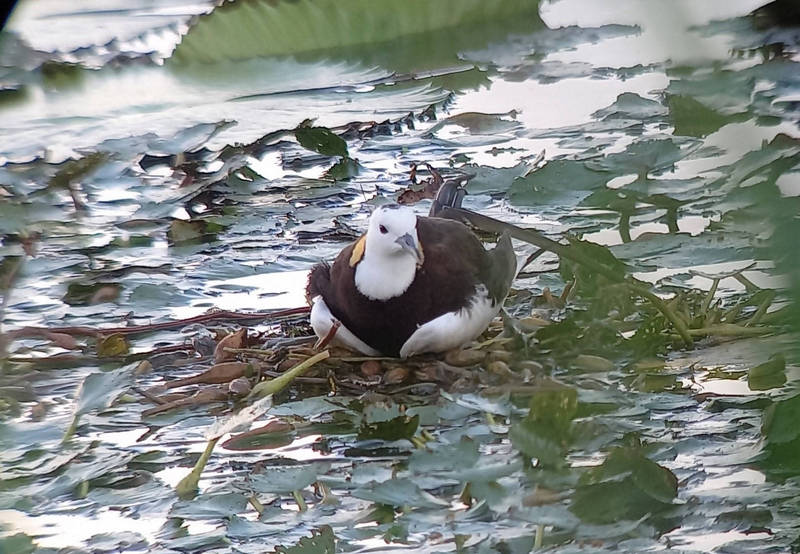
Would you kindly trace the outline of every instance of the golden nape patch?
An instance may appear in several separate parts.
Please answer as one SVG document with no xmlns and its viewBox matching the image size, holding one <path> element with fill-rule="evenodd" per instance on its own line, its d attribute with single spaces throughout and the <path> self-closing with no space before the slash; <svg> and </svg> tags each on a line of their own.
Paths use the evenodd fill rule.
<svg viewBox="0 0 800 554">
<path fill-rule="evenodd" d="M 362 235 L 357 241 L 354 246 L 350 258 L 349 263 L 350 267 L 354 267 L 360 262 L 363 257 L 365 248 L 366 239 L 366 235 Z"/>
</svg>

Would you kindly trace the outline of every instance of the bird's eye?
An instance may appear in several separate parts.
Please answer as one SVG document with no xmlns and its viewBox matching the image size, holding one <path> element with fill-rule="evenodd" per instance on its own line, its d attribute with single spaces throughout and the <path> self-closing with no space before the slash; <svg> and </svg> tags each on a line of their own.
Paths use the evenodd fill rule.
<svg viewBox="0 0 800 554">
<path fill-rule="evenodd" d="M 381 225 L 379 226 L 379 230 L 382 234 L 386 234 L 388 231 L 388 229 L 383 225 Z"/>
</svg>

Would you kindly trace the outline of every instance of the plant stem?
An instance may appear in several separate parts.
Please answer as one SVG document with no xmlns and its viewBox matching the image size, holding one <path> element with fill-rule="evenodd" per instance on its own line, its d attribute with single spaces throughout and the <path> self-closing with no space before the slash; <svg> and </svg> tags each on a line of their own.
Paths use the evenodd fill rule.
<svg viewBox="0 0 800 554">
<path fill-rule="evenodd" d="M 317 363 L 330 357 L 330 352 L 326 350 L 303 361 L 284 373 L 280 376 L 268 381 L 263 381 L 255 386 L 248 397 L 250 399 L 257 397 L 263 397 L 271 394 L 275 394 L 290 384 L 293 379 L 300 376 L 307 371 Z"/>
<path fill-rule="evenodd" d="M 750 327 L 754 326 L 759 323 L 769 307 L 775 299 L 775 291 L 771 290 L 766 293 L 766 297 L 759 306 L 756 311 L 750 319 L 744 324 L 746 327 Z"/>
<path fill-rule="evenodd" d="M 629 288 L 648 300 L 672 323 L 687 348 L 693 347 L 693 340 L 689 330 L 686 325 L 674 311 L 659 297 L 645 288 L 641 286 L 632 283 L 628 283 Z"/>
<path fill-rule="evenodd" d="M 536 532 L 533 549 L 539 549 L 542 547 L 544 531 L 544 525 L 538 524 L 536 528 Z"/>
<path fill-rule="evenodd" d="M 774 332 L 774 328 L 770 327 L 748 327 L 732 324 L 720 324 L 697 329 L 690 329 L 688 332 L 693 336 L 703 336 L 712 335 L 726 337 L 750 337 L 768 334 Z"/>
<path fill-rule="evenodd" d="M 711 302 L 717 290 L 720 279 L 716 278 L 712 280 L 712 285 L 708 293 L 704 299 L 703 303 L 701 307 L 701 313 L 704 314 L 706 313 Z"/>
<path fill-rule="evenodd" d="M 61 442 L 62 445 L 69 441 L 74 434 L 78 426 L 79 422 L 80 416 L 76 413 L 73 418 L 73 419 L 64 436 Z"/>
<path fill-rule="evenodd" d="M 180 481 L 176 487 L 176 492 L 181 499 L 188 499 L 192 498 L 196 495 L 198 487 L 199 479 L 211 455 L 216 444 L 221 437 L 216 437 L 208 441 L 204 451 L 199 458 L 191 472 Z"/>
<path fill-rule="evenodd" d="M 300 512 L 304 512 L 308 510 L 307 505 L 302 496 L 302 493 L 298 490 L 292 491 L 292 495 L 296 502 L 298 506 Z"/>
</svg>

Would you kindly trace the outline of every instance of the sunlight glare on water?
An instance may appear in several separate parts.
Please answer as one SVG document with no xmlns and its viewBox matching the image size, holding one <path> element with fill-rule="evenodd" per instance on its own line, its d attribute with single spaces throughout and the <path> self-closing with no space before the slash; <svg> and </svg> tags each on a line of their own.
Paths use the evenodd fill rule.
<svg viewBox="0 0 800 554">
<path fill-rule="evenodd" d="M 266 273 L 230 279 L 208 281 L 204 282 L 204 294 L 205 298 L 193 301 L 190 305 L 173 307 L 172 311 L 175 318 L 189 318 L 204 312 L 212 306 L 231 311 L 266 310 L 295 308 L 306 305 L 305 292 L 308 271 L 289 271 L 285 272 Z M 213 297 L 213 304 L 207 299 Z"/>
</svg>

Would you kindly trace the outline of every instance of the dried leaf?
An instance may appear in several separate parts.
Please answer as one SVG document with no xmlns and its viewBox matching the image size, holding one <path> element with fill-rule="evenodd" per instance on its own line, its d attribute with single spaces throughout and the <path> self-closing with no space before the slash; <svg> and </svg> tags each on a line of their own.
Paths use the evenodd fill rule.
<svg viewBox="0 0 800 554">
<path fill-rule="evenodd" d="M 187 398 L 183 398 L 151 408 L 142 412 L 142 417 L 147 417 L 175 409 L 192 406 L 197 406 L 226 400 L 228 396 L 227 391 L 220 388 L 211 388 L 202 390 Z"/>
<path fill-rule="evenodd" d="M 391 369 L 384 374 L 383 379 L 383 383 L 388 385 L 397 384 L 404 382 L 408 377 L 410 372 L 408 368 L 404 366 L 398 366 Z"/>
<path fill-rule="evenodd" d="M 224 362 L 213 366 L 200 374 L 185 378 L 171 381 L 165 385 L 169 389 L 196 384 L 220 384 L 227 383 L 251 373 L 252 368 L 250 364 L 245 362 Z"/>
<path fill-rule="evenodd" d="M 225 350 L 226 348 L 235 349 L 239 349 L 245 347 L 247 338 L 247 328 L 242 328 L 237 331 L 227 335 L 218 342 L 214 354 L 214 361 L 217 363 L 233 359 L 235 358 L 235 354 Z"/>
<path fill-rule="evenodd" d="M 448 351 L 445 355 L 445 362 L 451 365 L 459 367 L 463 367 L 475 365 L 482 363 L 484 360 L 486 355 L 483 351 L 471 349 L 467 349 L 463 350 L 454 350 Z"/>
<path fill-rule="evenodd" d="M 229 383 L 228 388 L 229 392 L 237 396 L 242 396 L 246 395 L 250 393 L 252 389 L 250 382 L 246 377 L 240 377 L 233 380 Z"/>
<path fill-rule="evenodd" d="M 69 350 L 73 350 L 78 348 L 77 342 L 73 336 L 61 333 L 51 333 L 47 332 L 46 337 L 57 346 Z"/>
<path fill-rule="evenodd" d="M 605 358 L 598 356 L 581 354 L 581 355 L 576 356 L 572 363 L 572 366 L 577 369 L 594 372 L 603 372 L 612 371 L 615 367 L 612 361 Z"/>
<path fill-rule="evenodd" d="M 383 370 L 380 361 L 376 360 L 368 360 L 361 363 L 360 370 L 362 375 L 370 377 L 381 374 Z"/>
</svg>

